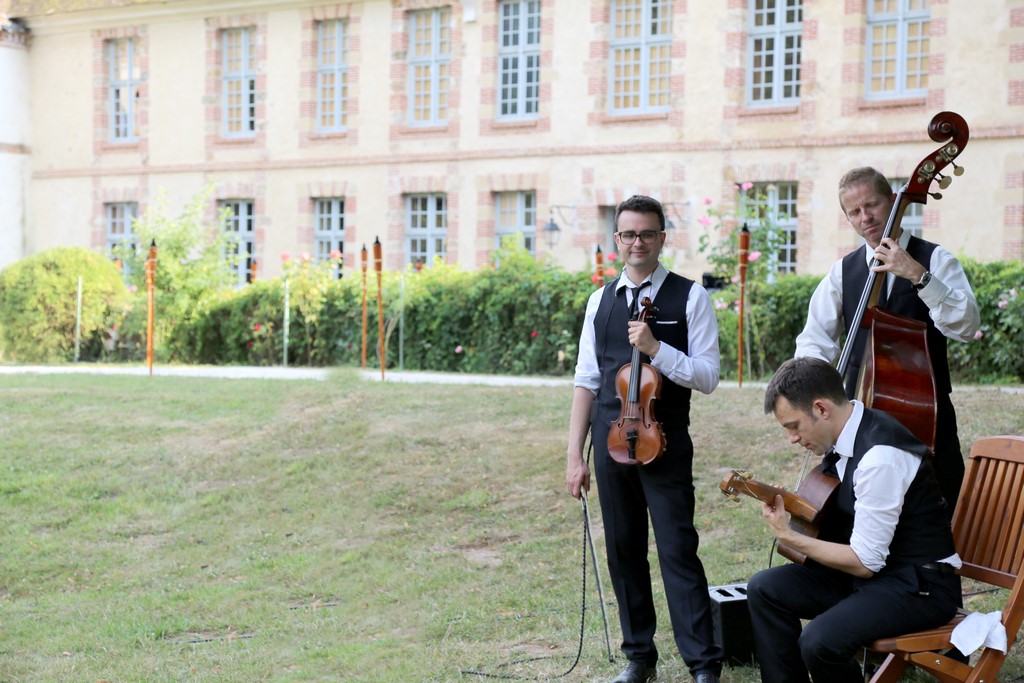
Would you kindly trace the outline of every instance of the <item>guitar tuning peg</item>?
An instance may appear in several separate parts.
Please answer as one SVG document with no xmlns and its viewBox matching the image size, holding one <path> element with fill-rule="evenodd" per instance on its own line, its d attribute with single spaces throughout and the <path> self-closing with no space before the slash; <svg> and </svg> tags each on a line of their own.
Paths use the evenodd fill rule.
<svg viewBox="0 0 1024 683">
<path fill-rule="evenodd" d="M 942 194 L 938 192 L 929 192 L 928 194 L 937 200 L 941 200 L 942 198 Z"/>
<path fill-rule="evenodd" d="M 955 163 L 951 161 L 950 163 L 954 168 L 954 175 L 956 176 L 960 176 L 964 174 L 964 168 L 956 165 Z"/>
<path fill-rule="evenodd" d="M 940 174 L 939 186 L 942 190 L 948 188 L 953 179 L 948 176 L 941 176 Z"/>
</svg>

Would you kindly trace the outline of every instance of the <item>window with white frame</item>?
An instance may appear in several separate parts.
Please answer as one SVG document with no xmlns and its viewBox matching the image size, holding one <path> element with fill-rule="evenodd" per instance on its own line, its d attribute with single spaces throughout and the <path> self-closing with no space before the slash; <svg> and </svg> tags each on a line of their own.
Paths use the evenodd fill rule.
<svg viewBox="0 0 1024 683">
<path fill-rule="evenodd" d="M 139 137 L 138 114 L 140 95 L 141 74 L 135 38 L 123 38 L 106 41 L 106 53 L 108 72 L 108 104 L 109 136 L 110 142 L 135 142 Z"/>
<path fill-rule="evenodd" d="M 763 255 L 773 261 L 773 271 L 780 273 L 795 273 L 797 268 L 797 182 L 781 182 L 779 183 L 755 183 L 749 195 L 758 199 L 758 218 L 774 223 L 778 231 L 776 237 L 778 243 L 776 252 Z"/>
<path fill-rule="evenodd" d="M 224 212 L 224 227 L 226 255 L 231 271 L 235 276 L 236 285 L 240 286 L 252 281 L 255 258 L 254 201 L 245 199 L 222 200 L 221 207 Z"/>
<path fill-rule="evenodd" d="M 317 262 L 330 261 L 343 255 L 345 230 L 345 203 L 343 198 L 318 198 L 315 202 L 314 251 L 314 257 Z M 339 279 L 342 274 L 341 264 L 334 262 L 334 273 Z"/>
<path fill-rule="evenodd" d="M 409 17 L 410 46 L 409 51 L 409 124 L 414 126 L 441 125 L 447 123 L 451 50 L 450 7 L 412 12 Z"/>
<path fill-rule="evenodd" d="M 796 103 L 800 96 L 800 77 L 802 26 L 802 0 L 749 0 L 749 18 L 747 80 L 746 100 L 749 106 L 778 105 Z"/>
<path fill-rule="evenodd" d="M 671 0 L 613 0 L 611 9 L 610 111 L 614 113 L 641 113 L 667 111 L 669 104 L 671 33 Z"/>
<path fill-rule="evenodd" d="M 129 266 L 123 260 L 125 250 L 135 251 L 136 247 L 135 236 L 133 230 L 133 222 L 138 214 L 138 204 L 133 202 L 105 203 L 106 240 L 108 251 L 113 258 L 121 263 L 122 272 L 126 275 L 130 274 Z"/>
<path fill-rule="evenodd" d="M 256 63 L 254 37 L 256 32 L 251 28 L 235 28 L 222 31 L 221 36 L 222 58 L 222 107 L 223 135 L 230 138 L 251 137 L 256 133 Z"/>
<path fill-rule="evenodd" d="M 499 46 L 498 50 L 499 70 L 499 94 L 498 119 L 509 119 L 535 117 L 539 112 L 541 0 L 509 0 L 499 3 Z"/>
<path fill-rule="evenodd" d="M 878 99 L 926 95 L 928 86 L 930 9 L 926 0 L 868 0 L 867 29 L 866 97 Z"/>
<path fill-rule="evenodd" d="M 922 238 L 923 228 L 923 212 L 924 204 L 913 202 L 905 207 L 900 225 L 903 231 L 909 233 L 918 238 Z M 890 179 L 890 184 L 895 193 L 908 182 L 908 178 Z"/>
<path fill-rule="evenodd" d="M 347 124 L 348 73 L 349 69 L 347 58 L 348 43 L 347 36 L 347 23 L 341 20 L 319 21 L 317 27 L 317 110 L 316 117 L 318 130 L 326 132 L 334 132 L 345 131 Z"/>
<path fill-rule="evenodd" d="M 406 197 L 408 263 L 418 267 L 430 267 L 436 258 L 446 259 L 447 226 L 447 211 L 446 194 L 415 194 Z"/>
<path fill-rule="evenodd" d="M 506 238 L 518 233 L 522 235 L 522 244 L 531 254 L 535 254 L 536 244 L 536 226 L 537 218 L 536 195 L 535 191 L 520 191 L 516 192 L 503 192 L 495 194 L 496 231 L 497 247 L 501 247 L 502 241 Z"/>
</svg>

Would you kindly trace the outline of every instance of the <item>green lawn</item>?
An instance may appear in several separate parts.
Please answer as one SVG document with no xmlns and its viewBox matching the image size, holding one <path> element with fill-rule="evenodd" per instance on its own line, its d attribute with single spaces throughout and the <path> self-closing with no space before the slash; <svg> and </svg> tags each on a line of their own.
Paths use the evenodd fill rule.
<svg viewBox="0 0 1024 683">
<path fill-rule="evenodd" d="M 572 665 L 579 641 L 583 529 L 580 506 L 564 492 L 564 451 L 570 387 L 488 387 L 364 382 L 341 370 L 327 382 L 73 375 L 1 376 L 0 387 L 0 681 L 487 681 L 462 670 L 541 677 L 560 674 Z M 711 396 L 695 396 L 693 423 L 702 554 L 712 585 L 742 582 L 768 562 L 769 539 L 754 501 L 727 502 L 717 484 L 730 467 L 750 468 L 759 479 L 796 485 L 802 458 L 761 408 L 761 389 L 721 388 Z M 1024 432 L 1024 395 L 980 388 L 955 393 L 965 445 L 980 435 Z M 582 660 L 565 681 L 607 681 L 622 665 L 608 661 L 590 572 Z M 665 617 L 658 639 L 663 658 L 660 680 L 687 680 Z M 729 668 L 722 680 L 733 683 L 758 680 L 753 668 Z M 613 646 L 617 652 L 617 617 L 602 563 Z M 1020 681 L 1024 667 L 1015 654 L 1003 677 Z M 601 534 L 596 496 L 591 500 L 596 536 Z"/>
</svg>

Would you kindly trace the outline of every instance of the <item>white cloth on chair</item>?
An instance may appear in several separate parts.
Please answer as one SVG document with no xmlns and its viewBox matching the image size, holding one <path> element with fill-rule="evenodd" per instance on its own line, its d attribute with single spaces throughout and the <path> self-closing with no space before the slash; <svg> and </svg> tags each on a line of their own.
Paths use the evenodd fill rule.
<svg viewBox="0 0 1024 683">
<path fill-rule="evenodd" d="M 976 612 L 970 614 L 954 628 L 950 637 L 950 641 L 963 655 L 969 655 L 982 646 L 995 649 L 1007 653 L 1007 636 L 1005 628 L 1001 621 L 1002 612 L 980 613 Z"/>
</svg>

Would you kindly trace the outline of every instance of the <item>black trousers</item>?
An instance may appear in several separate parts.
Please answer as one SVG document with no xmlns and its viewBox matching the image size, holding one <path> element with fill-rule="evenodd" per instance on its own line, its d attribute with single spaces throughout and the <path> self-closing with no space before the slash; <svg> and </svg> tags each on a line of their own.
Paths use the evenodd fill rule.
<svg viewBox="0 0 1024 683">
<path fill-rule="evenodd" d="M 933 463 L 940 489 L 947 502 L 949 516 L 952 517 L 965 473 L 965 465 L 958 434 L 955 410 L 948 394 L 940 394 L 937 398 L 937 416 L 935 452 Z"/>
<path fill-rule="evenodd" d="M 870 579 L 859 579 L 808 561 L 806 566 L 787 564 L 758 572 L 747 583 L 747 595 L 762 683 L 843 683 L 863 683 L 863 677 L 854 655 L 872 640 L 940 626 L 952 618 L 960 601 L 960 578 L 954 574 L 945 574 L 908 565 L 884 569 Z M 801 619 L 811 620 L 801 629 Z"/>
<path fill-rule="evenodd" d="M 622 465 L 612 460 L 607 452 L 608 421 L 598 420 L 592 425 L 595 457 L 595 472 L 604 526 L 609 573 L 619 607 L 620 624 L 623 635 L 622 649 L 628 659 L 653 663 L 659 658 L 653 639 L 657 628 L 648 555 L 648 514 L 653 528 L 675 642 L 691 673 L 720 672 L 723 651 L 714 641 L 710 596 L 703 566 L 698 556 L 698 535 L 693 523 L 695 504 L 692 470 L 693 446 L 686 430 L 666 432 L 667 450 L 660 458 L 644 466 Z"/>
</svg>

